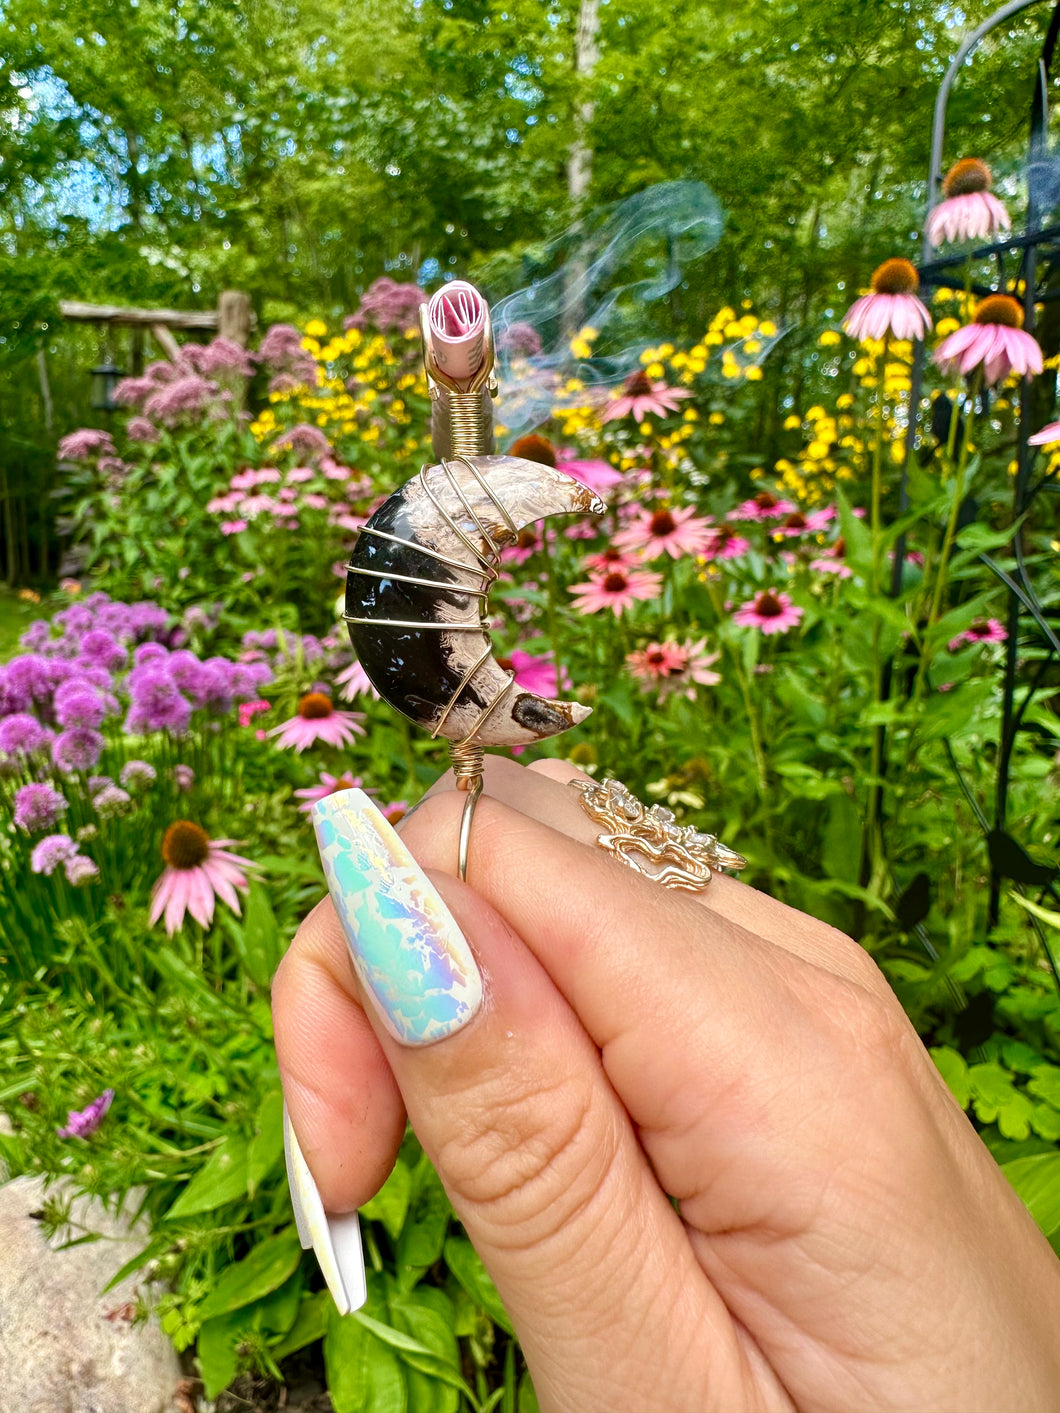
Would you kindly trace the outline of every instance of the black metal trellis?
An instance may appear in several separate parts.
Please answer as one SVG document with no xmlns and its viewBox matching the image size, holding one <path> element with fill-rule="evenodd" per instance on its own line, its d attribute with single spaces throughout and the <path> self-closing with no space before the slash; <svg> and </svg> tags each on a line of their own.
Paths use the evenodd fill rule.
<svg viewBox="0 0 1060 1413">
<path fill-rule="evenodd" d="M 1033 414 L 1033 381 L 1025 376 L 1021 387 L 1013 507 L 1012 550 L 1016 573 L 1008 575 L 985 553 L 979 558 L 1004 585 L 1008 594 L 1001 731 L 998 745 L 993 825 L 983 816 L 980 820 L 989 847 L 991 871 L 989 923 L 992 928 L 998 920 L 1002 878 L 1007 876 L 1019 883 L 1036 883 L 1058 897 L 1046 874 L 1005 834 L 1012 751 L 1026 711 L 1051 663 L 1060 658 L 1060 639 L 1048 621 L 1029 574 L 1025 558 L 1023 522 L 1029 507 L 1050 479 L 1044 475 L 1032 484 L 1033 450 L 1028 444 Z M 1005 290 L 1011 280 L 1023 284 L 1024 328 L 1034 333 L 1036 306 L 1060 299 L 1060 285 L 1051 288 L 1045 281 L 1060 274 L 1060 224 L 1042 225 L 1041 218 L 1053 201 L 1045 202 L 1043 177 L 1048 173 L 1048 82 L 1060 31 L 1060 0 L 1056 0 L 1038 62 L 1031 108 L 1028 153 L 1028 207 L 1024 231 L 953 257 L 937 257 L 925 223 L 923 257 L 917 271 L 924 286 L 937 287 L 951 283 L 950 275 L 971 259 L 996 262 L 996 278 L 994 286 L 971 285 L 972 292 L 982 296 Z M 956 76 L 983 39 L 1000 25 L 1041 0 L 1010 0 L 973 31 L 959 47 L 940 85 L 934 113 L 927 210 L 934 208 L 940 193 L 947 104 Z M 907 470 L 917 445 L 926 351 L 922 342 L 916 348 L 911 378 L 910 412 L 899 498 L 899 514 L 909 509 Z M 1024 609 L 1044 639 L 1044 654 L 1019 703 L 1016 699 L 1020 619 Z M 904 535 L 896 545 L 891 590 L 896 597 L 900 589 L 905 548 Z M 947 741 L 948 754 L 966 796 L 970 793 Z M 1013 853 L 1027 862 L 1023 879 L 1011 861 Z M 1054 962 L 1039 924 L 1032 917 L 1049 960 Z M 1060 349 L 1060 338 L 1057 347 L 1043 350 L 1049 357 Z"/>
</svg>

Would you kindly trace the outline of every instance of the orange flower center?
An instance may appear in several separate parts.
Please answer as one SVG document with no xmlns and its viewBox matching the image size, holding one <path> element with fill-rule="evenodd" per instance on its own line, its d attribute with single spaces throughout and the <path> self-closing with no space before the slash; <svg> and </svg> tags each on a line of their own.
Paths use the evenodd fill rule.
<svg viewBox="0 0 1060 1413">
<path fill-rule="evenodd" d="M 625 574 L 613 572 L 606 576 L 602 583 L 602 587 L 606 592 L 616 594 L 621 592 L 628 587 L 629 582 Z"/>
<path fill-rule="evenodd" d="M 673 533 L 676 528 L 676 523 L 673 516 L 669 510 L 663 510 L 653 514 L 650 523 L 650 532 L 652 536 L 664 537 Z"/>
<path fill-rule="evenodd" d="M 841 536 L 835 542 L 833 546 L 833 554 L 835 558 L 840 559 L 844 557 L 846 552 L 846 545 L 845 538 Z"/>
<path fill-rule="evenodd" d="M 964 158 L 955 163 L 944 179 L 942 189 L 946 198 L 990 190 L 992 183 L 992 175 L 989 167 L 978 158 Z"/>
<path fill-rule="evenodd" d="M 555 449 L 551 443 L 544 437 L 537 434 L 529 434 L 516 440 L 509 449 L 509 455 L 522 458 L 552 467 L 556 467 L 557 461 Z"/>
<path fill-rule="evenodd" d="M 166 828 L 161 847 L 162 858 L 169 867 L 179 870 L 190 870 L 202 864 L 209 856 L 209 838 L 200 826 L 188 820 L 177 820 Z"/>
<path fill-rule="evenodd" d="M 331 699 L 325 693 L 313 692 L 302 697 L 298 703 L 297 712 L 303 719 L 321 719 L 329 717 L 333 711 L 333 705 Z"/>
<path fill-rule="evenodd" d="M 646 655 L 646 660 L 652 667 L 661 667 L 666 661 L 666 654 L 664 650 L 660 649 L 649 650 Z"/>
<path fill-rule="evenodd" d="M 799 512 L 794 512 L 786 517 L 782 523 L 783 527 L 787 529 L 796 529 L 801 530 L 806 528 L 807 522 L 804 516 Z"/>
<path fill-rule="evenodd" d="M 919 279 L 916 269 L 909 260 L 902 258 L 893 258 L 885 261 L 877 268 L 872 277 L 871 286 L 874 293 L 892 295 L 913 293 L 918 289 Z"/>
<path fill-rule="evenodd" d="M 505 672 L 514 670 L 514 665 L 511 657 L 495 656 L 495 661 L 500 668 Z"/>
<path fill-rule="evenodd" d="M 516 541 L 516 545 L 519 549 L 532 550 L 536 548 L 538 544 L 537 533 L 533 528 L 520 530 Z"/>
<path fill-rule="evenodd" d="M 645 371 L 639 370 L 627 378 L 625 385 L 626 393 L 632 396 L 643 396 L 649 394 L 653 391 L 653 386 Z"/>
<path fill-rule="evenodd" d="M 779 503 L 769 492 L 761 492 L 754 497 L 754 503 L 760 510 L 769 510 L 774 508 Z"/>
<path fill-rule="evenodd" d="M 1024 321 L 1023 311 L 1018 301 L 1010 295 L 990 295 L 981 302 L 976 312 L 975 321 L 981 324 L 1002 325 L 1017 329 L 1022 328 Z"/>
<path fill-rule="evenodd" d="M 756 612 L 761 616 L 770 617 L 780 616 L 783 612 L 783 607 L 776 596 L 770 591 L 764 591 L 759 595 L 755 605 Z"/>
</svg>

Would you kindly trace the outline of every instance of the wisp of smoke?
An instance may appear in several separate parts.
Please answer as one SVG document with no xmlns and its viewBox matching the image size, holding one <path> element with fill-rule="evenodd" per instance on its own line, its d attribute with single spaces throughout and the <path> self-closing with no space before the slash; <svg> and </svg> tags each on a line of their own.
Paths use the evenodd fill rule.
<svg viewBox="0 0 1060 1413">
<path fill-rule="evenodd" d="M 556 402 L 557 385 L 571 377 L 592 385 L 613 384 L 636 368 L 641 351 L 653 341 L 651 307 L 680 285 L 688 265 L 713 249 L 720 239 L 725 219 L 718 199 L 703 182 L 679 181 L 654 185 L 612 206 L 599 209 L 548 245 L 541 264 L 561 263 L 546 277 L 503 299 L 491 309 L 497 351 L 497 367 L 502 403 L 498 414 L 513 438 L 544 422 Z M 578 359 L 569 349 L 571 334 L 588 326 L 598 334 L 592 361 Z M 542 352 L 517 358 L 519 325 L 533 328 L 541 340 Z"/>
</svg>

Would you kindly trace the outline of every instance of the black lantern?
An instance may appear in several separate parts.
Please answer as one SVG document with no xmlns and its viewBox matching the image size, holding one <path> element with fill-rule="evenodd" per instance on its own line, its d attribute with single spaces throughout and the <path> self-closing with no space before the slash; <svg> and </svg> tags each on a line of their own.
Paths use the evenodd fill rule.
<svg viewBox="0 0 1060 1413">
<path fill-rule="evenodd" d="M 91 406 L 96 410 L 110 413 L 116 411 L 119 405 L 114 399 L 114 392 L 119 380 L 126 375 L 108 359 L 105 362 L 91 370 Z"/>
</svg>

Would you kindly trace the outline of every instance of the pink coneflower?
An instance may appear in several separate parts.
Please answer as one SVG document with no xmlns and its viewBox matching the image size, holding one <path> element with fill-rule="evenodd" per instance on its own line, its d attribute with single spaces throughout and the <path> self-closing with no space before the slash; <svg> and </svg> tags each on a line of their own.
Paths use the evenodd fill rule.
<svg viewBox="0 0 1060 1413">
<path fill-rule="evenodd" d="M 673 507 L 656 510 L 642 509 L 627 527 L 615 535 L 614 542 L 620 548 L 641 551 L 647 560 L 653 560 L 665 553 L 675 559 L 687 554 L 702 554 L 710 544 L 713 533 L 712 520 L 696 515 L 694 506 L 681 508 Z"/>
<path fill-rule="evenodd" d="M 726 519 L 732 521 L 766 521 L 781 518 L 796 511 L 797 507 L 794 502 L 774 497 L 771 493 L 763 491 L 752 499 L 743 502 L 735 509 L 727 514 Z"/>
<path fill-rule="evenodd" d="M 310 692 L 299 700 L 296 716 L 269 731 L 268 736 L 277 738 L 277 744 L 282 748 L 292 747 L 299 753 L 319 740 L 333 746 L 346 746 L 356 734 L 364 734 L 361 714 L 335 709 L 330 697 L 321 692 Z"/>
<path fill-rule="evenodd" d="M 351 701 L 358 695 L 366 692 L 376 699 L 380 696 L 368 677 L 359 661 L 355 659 L 350 665 L 336 676 L 336 683 L 342 689 L 340 694 L 344 700 Z"/>
<path fill-rule="evenodd" d="M 650 415 L 661 417 L 678 410 L 679 401 L 692 395 L 689 390 L 669 387 L 664 381 L 653 382 L 644 371 L 638 370 L 625 380 L 623 393 L 613 397 L 604 407 L 599 418 L 604 423 L 631 415 L 638 423 Z"/>
<path fill-rule="evenodd" d="M 992 175 L 988 166 L 976 157 L 959 160 L 948 172 L 942 186 L 944 199 L 930 213 L 926 227 L 927 238 L 933 246 L 959 241 L 985 239 L 1011 227 L 1011 221 L 1003 203 L 991 193 Z"/>
<path fill-rule="evenodd" d="M 789 595 L 766 590 L 756 595 L 754 599 L 738 608 L 732 620 L 739 625 L 758 628 L 765 634 L 781 633 L 797 625 L 802 618 L 804 610 L 793 603 Z"/>
<path fill-rule="evenodd" d="M 650 600 L 658 597 L 662 582 L 662 575 L 653 571 L 612 569 L 607 573 L 590 579 L 586 582 L 570 586 L 569 592 L 575 596 L 574 605 L 578 612 L 585 614 L 594 613 L 602 609 L 611 609 L 617 617 L 636 600 Z"/>
<path fill-rule="evenodd" d="M 844 318 L 843 325 L 850 336 L 857 339 L 881 339 L 888 335 L 901 340 L 922 338 L 933 324 L 926 308 L 915 294 L 919 284 L 918 274 L 911 262 L 903 258 L 892 258 L 880 265 L 872 276 L 870 293 L 854 302 Z"/>
<path fill-rule="evenodd" d="M 796 510 L 785 517 L 781 523 L 773 528 L 772 533 L 777 536 L 788 537 L 798 537 L 819 532 L 827 526 L 835 517 L 835 508 L 826 507 L 808 514 Z"/>
<path fill-rule="evenodd" d="M 647 687 L 658 688 L 660 701 L 677 692 L 681 692 L 692 701 L 696 698 L 695 684 L 714 685 L 721 681 L 721 675 L 709 669 L 718 660 L 720 653 L 705 653 L 705 639 L 695 643 L 655 642 L 627 655 L 626 661 L 631 673 Z"/>
<path fill-rule="evenodd" d="M 840 578 L 852 577 L 852 570 L 845 564 L 846 542 L 844 538 L 840 536 L 830 548 L 822 552 L 820 557 L 810 562 L 810 568 L 822 573 L 828 573 Z"/>
<path fill-rule="evenodd" d="M 1028 437 L 1028 444 L 1036 446 L 1047 446 L 1060 442 L 1060 420 L 1046 425 L 1038 432 Z"/>
<path fill-rule="evenodd" d="M 248 528 L 248 521 L 243 519 L 236 519 L 222 522 L 220 526 L 220 531 L 222 535 L 229 536 L 240 533 Z"/>
<path fill-rule="evenodd" d="M 519 649 L 514 649 L 509 657 L 497 657 L 496 661 L 502 669 L 513 671 L 515 684 L 526 691 L 547 698 L 557 698 L 560 689 L 557 677 L 557 671 L 551 652 L 537 657 Z M 569 679 L 564 678 L 564 689 L 570 686 Z"/>
<path fill-rule="evenodd" d="M 502 549 L 501 559 L 504 564 L 521 565 L 544 547 L 543 535 L 533 526 L 527 526 L 519 531 L 516 540 Z"/>
<path fill-rule="evenodd" d="M 986 384 L 992 385 L 1005 380 L 1012 372 L 1021 375 L 1042 373 L 1043 355 L 1037 341 L 1023 330 L 1023 311 L 1018 301 L 1010 295 L 999 294 L 986 297 L 978 307 L 974 322 L 957 330 L 943 341 L 934 353 L 934 360 L 947 375 L 957 372 L 963 375 L 982 365 Z"/>
<path fill-rule="evenodd" d="M 584 459 L 573 457 L 561 449 L 557 453 L 556 468 L 573 477 L 601 496 L 624 480 L 623 474 L 607 462 L 599 459 Z"/>
<path fill-rule="evenodd" d="M 380 811 L 391 826 L 396 825 L 409 811 L 409 802 L 401 800 L 379 805 Z"/>
<path fill-rule="evenodd" d="M 65 1127 L 57 1129 L 57 1136 L 61 1138 L 86 1138 L 98 1129 L 114 1098 L 115 1090 L 108 1088 L 82 1111 L 68 1111 L 67 1123 Z"/>
<path fill-rule="evenodd" d="M 317 801 L 339 791 L 355 788 L 362 788 L 362 778 L 353 776 L 349 771 L 338 777 L 322 770 L 317 785 L 295 790 L 293 794 L 305 802 L 298 806 L 299 812 L 308 812 Z"/>
<path fill-rule="evenodd" d="M 187 820 L 177 820 L 167 827 L 160 850 L 167 866 L 153 887 L 149 923 L 152 927 L 164 913 L 167 936 L 182 926 L 186 911 L 204 928 L 212 923 L 216 896 L 220 897 L 239 916 L 240 907 L 237 891 L 247 892 L 249 885 L 242 868 L 254 868 L 251 861 L 227 851 L 233 840 L 211 840 L 199 825 Z"/>
<path fill-rule="evenodd" d="M 726 526 L 718 526 L 713 528 L 710 542 L 704 552 L 704 558 L 711 560 L 729 560 L 738 558 L 749 552 L 751 545 L 747 539 L 736 534 Z"/>
<path fill-rule="evenodd" d="M 948 643 L 948 649 L 951 653 L 957 651 L 964 644 L 1000 643 L 1007 640 L 1009 634 L 997 619 L 976 620 L 967 630 L 959 634 Z"/>
</svg>

